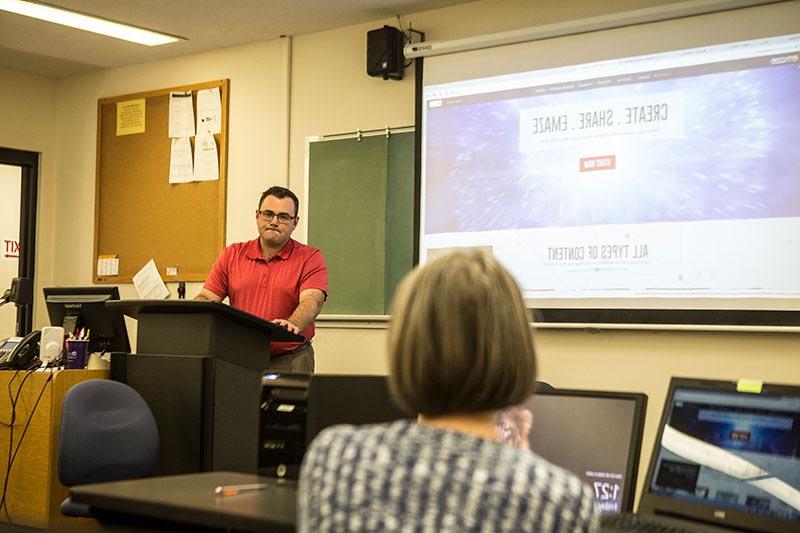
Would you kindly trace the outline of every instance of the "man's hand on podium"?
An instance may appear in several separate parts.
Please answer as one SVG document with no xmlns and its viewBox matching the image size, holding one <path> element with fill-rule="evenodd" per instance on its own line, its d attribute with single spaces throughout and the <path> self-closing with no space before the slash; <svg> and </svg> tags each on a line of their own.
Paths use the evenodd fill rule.
<svg viewBox="0 0 800 533">
<path fill-rule="evenodd" d="M 291 332 L 296 334 L 300 334 L 300 330 L 298 326 L 287 320 L 283 319 L 273 319 L 272 322 L 286 329 Z"/>
</svg>

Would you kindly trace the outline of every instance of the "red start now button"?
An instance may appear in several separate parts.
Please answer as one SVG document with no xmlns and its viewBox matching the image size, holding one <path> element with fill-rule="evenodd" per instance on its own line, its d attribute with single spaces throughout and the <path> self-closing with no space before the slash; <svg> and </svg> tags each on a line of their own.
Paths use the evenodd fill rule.
<svg viewBox="0 0 800 533">
<path fill-rule="evenodd" d="M 581 158 L 579 163 L 580 167 L 578 171 L 583 172 L 605 170 L 615 169 L 616 165 L 616 155 L 604 155 L 602 156 L 597 156 Z"/>
</svg>

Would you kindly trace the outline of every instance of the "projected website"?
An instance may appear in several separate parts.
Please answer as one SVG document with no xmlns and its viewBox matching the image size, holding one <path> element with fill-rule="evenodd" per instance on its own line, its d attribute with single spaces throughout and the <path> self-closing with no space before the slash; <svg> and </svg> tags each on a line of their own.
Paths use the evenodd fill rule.
<svg viewBox="0 0 800 533">
<path fill-rule="evenodd" d="M 482 247 L 499 257 L 518 279 L 527 299 L 626 298 L 797 298 L 800 294 L 800 136 L 800 35 L 786 36 L 553 69 L 428 86 L 424 88 L 422 206 L 420 244 L 420 263 L 453 248 Z"/>
</svg>

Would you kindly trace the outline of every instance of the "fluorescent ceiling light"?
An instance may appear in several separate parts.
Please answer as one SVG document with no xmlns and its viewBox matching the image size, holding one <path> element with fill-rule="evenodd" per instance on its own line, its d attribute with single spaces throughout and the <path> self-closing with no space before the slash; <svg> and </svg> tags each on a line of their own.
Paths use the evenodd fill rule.
<svg viewBox="0 0 800 533">
<path fill-rule="evenodd" d="M 180 38 L 107 20 L 41 4 L 23 0 L 0 0 L 0 10 L 6 11 L 95 33 L 150 46 L 155 46 L 178 41 Z"/>
</svg>

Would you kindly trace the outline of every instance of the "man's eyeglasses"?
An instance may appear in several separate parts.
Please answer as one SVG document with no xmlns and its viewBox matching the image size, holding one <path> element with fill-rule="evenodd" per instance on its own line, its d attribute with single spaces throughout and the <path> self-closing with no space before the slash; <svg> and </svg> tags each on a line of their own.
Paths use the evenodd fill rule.
<svg viewBox="0 0 800 533">
<path fill-rule="evenodd" d="M 281 224 L 287 224 L 291 222 L 296 217 L 284 212 L 276 213 L 270 210 L 257 210 L 257 212 L 263 219 L 267 221 L 272 221 L 273 217 L 277 217 L 278 222 Z"/>
</svg>

